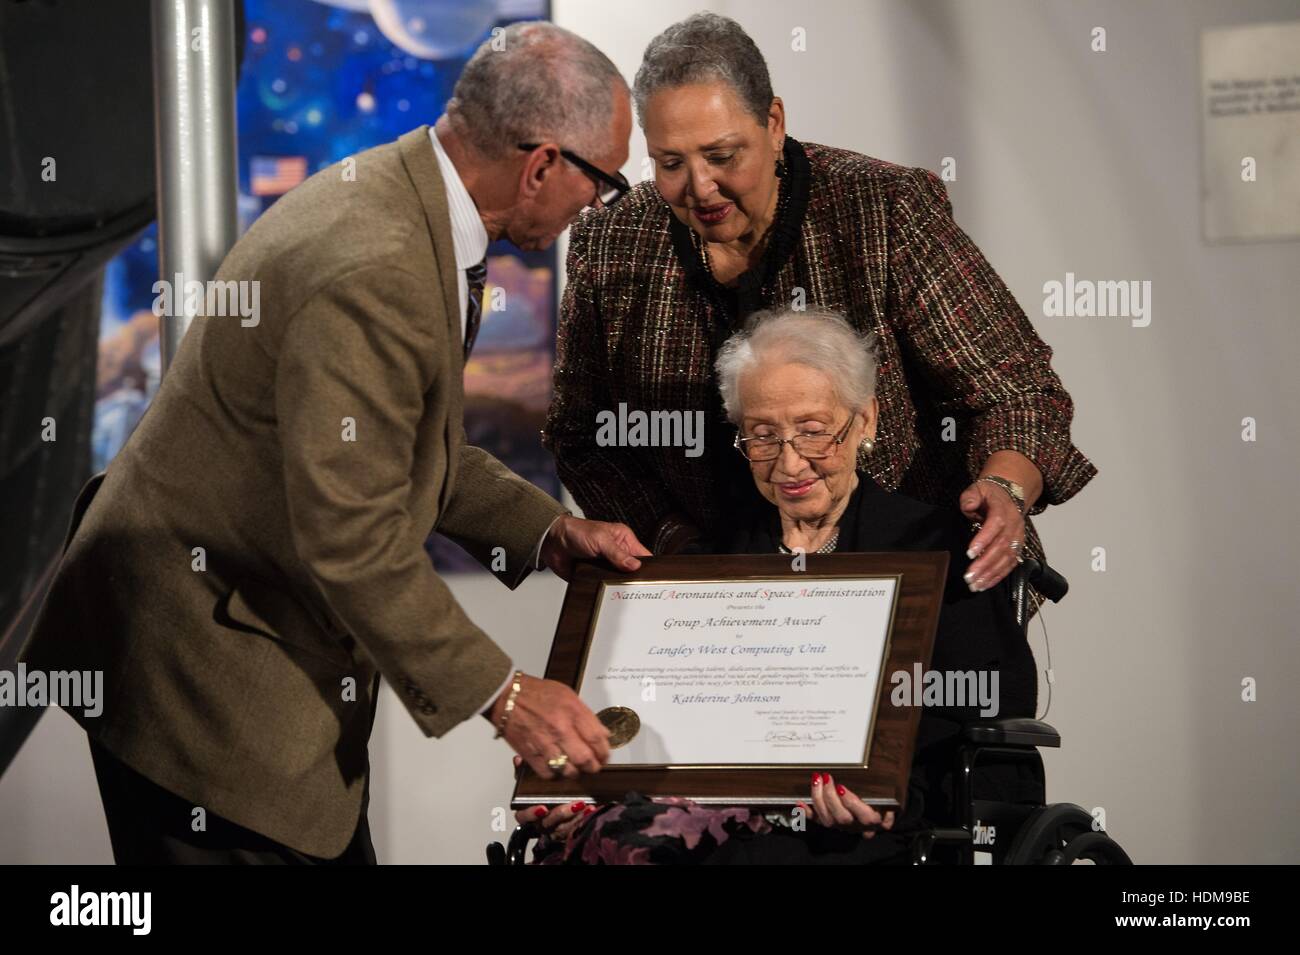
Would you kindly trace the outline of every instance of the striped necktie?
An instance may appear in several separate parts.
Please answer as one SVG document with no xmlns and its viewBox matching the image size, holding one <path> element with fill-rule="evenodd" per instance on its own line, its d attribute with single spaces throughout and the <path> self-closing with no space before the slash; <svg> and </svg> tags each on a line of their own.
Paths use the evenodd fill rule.
<svg viewBox="0 0 1300 955">
<path fill-rule="evenodd" d="M 464 359 L 468 360 L 478 333 L 482 315 L 482 308 L 487 270 L 486 257 L 484 260 L 466 270 L 468 285 L 467 317 L 464 347 Z"/>
</svg>

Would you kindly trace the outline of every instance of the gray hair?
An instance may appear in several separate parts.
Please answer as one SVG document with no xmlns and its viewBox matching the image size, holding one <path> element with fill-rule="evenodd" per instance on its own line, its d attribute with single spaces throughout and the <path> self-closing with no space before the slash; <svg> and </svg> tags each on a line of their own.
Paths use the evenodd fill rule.
<svg viewBox="0 0 1300 955">
<path fill-rule="evenodd" d="M 609 58 L 588 41 L 567 30 L 545 21 L 515 22 L 483 43 L 468 61 L 456 83 L 445 111 L 454 129 L 487 158 L 500 158 L 517 150 L 518 144 L 551 140 L 580 154 L 603 154 L 610 148 L 614 113 L 614 90 L 628 85 Z"/>
<path fill-rule="evenodd" d="M 758 312 L 751 316 L 743 330 L 732 335 L 721 348 L 715 364 L 719 388 L 728 419 L 738 426 L 743 419 L 739 388 L 741 376 L 765 364 L 800 364 L 822 372 L 830 379 L 837 399 L 853 412 L 865 410 L 875 393 L 877 368 L 876 339 L 873 333 L 859 333 L 838 313 L 826 310 L 773 309 Z"/>
<path fill-rule="evenodd" d="M 633 92 L 639 124 L 644 128 L 646 105 L 650 96 L 662 89 L 721 80 L 732 88 L 747 111 L 763 126 L 767 125 L 769 111 L 774 97 L 766 63 L 758 47 L 736 21 L 714 13 L 700 12 L 671 26 L 649 42 L 634 81 Z"/>
</svg>

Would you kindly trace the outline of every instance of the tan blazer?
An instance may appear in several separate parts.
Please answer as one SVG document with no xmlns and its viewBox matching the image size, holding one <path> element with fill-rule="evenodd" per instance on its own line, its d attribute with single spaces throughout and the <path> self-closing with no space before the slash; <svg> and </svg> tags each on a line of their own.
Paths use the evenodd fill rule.
<svg viewBox="0 0 1300 955">
<path fill-rule="evenodd" d="M 260 283 L 258 324 L 215 314 L 195 320 L 147 413 L 108 471 L 73 535 L 23 656 L 31 669 L 104 671 L 103 713 L 95 719 L 68 709 L 92 737 L 149 779 L 206 809 L 312 856 L 337 857 L 355 832 L 368 770 L 367 747 L 380 673 L 394 688 L 426 736 L 440 736 L 476 712 L 509 674 L 509 658 L 465 614 L 426 557 L 422 544 L 434 528 L 465 546 L 512 589 L 527 575 L 533 549 L 562 506 L 479 449 L 464 444 L 462 339 L 457 278 L 446 196 L 426 126 L 356 157 L 354 181 L 341 164 L 324 169 L 278 201 L 229 252 L 216 279 Z"/>
</svg>

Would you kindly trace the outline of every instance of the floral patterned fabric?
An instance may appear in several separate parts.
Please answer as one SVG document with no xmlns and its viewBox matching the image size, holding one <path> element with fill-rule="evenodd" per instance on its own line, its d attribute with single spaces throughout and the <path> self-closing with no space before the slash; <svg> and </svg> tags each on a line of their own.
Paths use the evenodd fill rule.
<svg viewBox="0 0 1300 955">
<path fill-rule="evenodd" d="M 680 797 L 661 797 L 653 801 L 637 793 L 629 793 L 622 802 L 601 808 L 584 821 L 563 841 L 543 836 L 534 848 L 534 864 L 699 864 L 741 830 L 760 835 L 770 832 L 772 827 L 762 816 L 740 807 L 713 808 L 699 805 Z"/>
<path fill-rule="evenodd" d="M 921 749 L 913 763 L 905 808 L 890 831 L 878 831 L 870 840 L 851 830 L 824 827 L 810 817 L 798 833 L 746 808 L 702 806 L 682 797 L 648 797 L 631 791 L 622 802 L 598 808 L 562 840 L 543 835 L 534 846 L 533 864 L 554 865 L 773 865 L 897 865 L 910 863 L 913 839 L 918 832 L 939 825 L 955 825 L 953 764 L 957 740 L 950 736 Z M 973 798 L 1040 806 L 1046 797 L 1042 758 L 1025 759 L 986 754 L 973 780 Z"/>
</svg>

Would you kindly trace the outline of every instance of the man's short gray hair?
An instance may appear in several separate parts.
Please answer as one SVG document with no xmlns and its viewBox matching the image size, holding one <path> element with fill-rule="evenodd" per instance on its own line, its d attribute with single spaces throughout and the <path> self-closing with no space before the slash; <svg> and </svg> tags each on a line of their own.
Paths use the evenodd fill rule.
<svg viewBox="0 0 1300 955">
<path fill-rule="evenodd" d="M 725 82 L 734 90 L 744 107 L 760 125 L 766 127 L 773 96 L 769 72 L 765 60 L 756 44 L 735 20 L 713 13 L 701 12 L 671 26 L 649 42 L 634 81 L 634 98 L 639 123 L 644 129 L 646 104 L 652 95 L 662 89 L 719 81 Z"/>
<path fill-rule="evenodd" d="M 521 143 L 552 141 L 585 157 L 607 153 L 612 145 L 615 89 L 627 89 L 626 82 L 610 59 L 591 43 L 569 31 L 545 21 L 515 22 L 482 44 L 463 69 L 445 110 L 456 132 L 489 159 L 516 152 Z"/>
<path fill-rule="evenodd" d="M 838 313 L 826 310 L 772 309 L 752 314 L 743 330 L 732 335 L 721 348 L 715 366 L 722 399 L 729 420 L 738 426 L 744 418 L 740 400 L 740 380 L 743 375 L 761 366 L 775 364 L 800 364 L 821 372 L 829 378 L 838 400 L 854 413 L 865 410 L 875 393 L 877 368 L 876 341 L 873 333 L 859 333 Z"/>
</svg>

